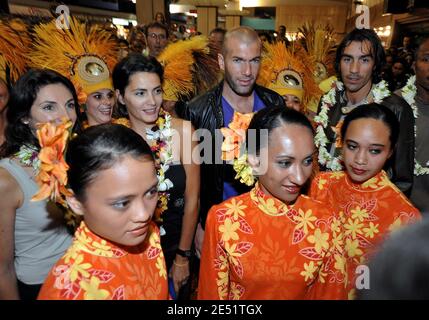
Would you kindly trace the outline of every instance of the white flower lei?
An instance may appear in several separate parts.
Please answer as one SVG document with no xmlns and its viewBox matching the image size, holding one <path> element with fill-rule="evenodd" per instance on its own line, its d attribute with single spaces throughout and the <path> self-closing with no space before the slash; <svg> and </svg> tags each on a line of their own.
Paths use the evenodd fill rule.
<svg viewBox="0 0 429 320">
<path fill-rule="evenodd" d="M 418 108 L 415 102 L 415 97 L 417 93 L 417 88 L 415 84 L 416 76 L 414 75 L 408 79 L 407 83 L 401 90 L 402 95 L 403 97 L 411 107 L 412 109 L 415 120 L 417 120 L 418 116 Z M 414 175 L 418 176 L 420 175 L 429 174 L 429 168 L 425 168 L 419 163 L 415 156 L 414 161 Z M 414 133 L 415 139 L 417 136 L 417 127 L 415 122 L 414 129 Z"/>
<path fill-rule="evenodd" d="M 157 131 L 153 131 L 150 129 L 146 129 L 146 133 L 147 139 L 160 143 L 162 142 L 166 144 L 160 148 L 159 153 L 160 168 L 157 170 L 158 184 L 158 191 L 164 192 L 172 188 L 173 184 L 170 179 L 165 179 L 165 174 L 169 168 L 169 164 L 173 162 L 172 141 L 173 134 L 171 128 L 171 115 L 164 111 L 165 115 L 165 123 Z"/>
<path fill-rule="evenodd" d="M 322 97 L 322 101 L 321 110 L 317 116 L 315 116 L 314 120 L 317 124 L 315 140 L 315 143 L 319 150 L 318 160 L 320 164 L 333 171 L 342 171 L 341 156 L 335 157 L 330 154 L 326 148 L 326 145 L 330 142 L 326 136 L 325 131 L 328 125 L 328 112 L 331 107 L 335 105 L 336 101 L 336 91 L 342 91 L 344 87 L 343 83 L 340 81 L 336 81 L 330 91 Z M 375 103 L 379 103 L 386 97 L 390 95 L 386 82 L 383 80 L 375 85 L 371 91 Z"/>
<path fill-rule="evenodd" d="M 153 131 L 150 129 L 146 129 L 146 136 L 148 140 L 151 140 L 155 142 L 151 145 L 152 152 L 158 152 L 159 162 L 157 170 L 159 200 L 162 203 L 168 201 L 169 196 L 167 190 L 171 189 L 174 186 L 171 180 L 165 178 L 165 173 L 168 171 L 170 163 L 173 161 L 172 142 L 173 133 L 171 129 L 171 115 L 165 111 L 161 111 L 157 121 L 158 131 Z M 160 235 L 162 236 L 166 234 L 166 232 L 162 225 L 160 225 Z M 165 121 L 162 123 L 160 118 L 164 118 Z M 167 209 L 166 206 L 163 211 Z"/>
<path fill-rule="evenodd" d="M 24 145 L 22 145 L 17 153 L 15 153 L 15 157 L 23 164 L 27 166 L 32 166 L 33 169 L 35 173 L 38 173 L 40 168 L 40 160 L 38 157 L 39 152 L 36 147 L 32 146 Z"/>
</svg>

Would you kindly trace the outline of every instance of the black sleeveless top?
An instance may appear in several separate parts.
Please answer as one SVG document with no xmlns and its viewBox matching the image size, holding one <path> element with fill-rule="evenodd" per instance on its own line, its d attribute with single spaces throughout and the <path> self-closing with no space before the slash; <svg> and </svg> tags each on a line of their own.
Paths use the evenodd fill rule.
<svg viewBox="0 0 429 320">
<path fill-rule="evenodd" d="M 186 173 L 182 164 L 169 165 L 169 169 L 165 172 L 165 178 L 170 180 L 173 184 L 173 187 L 167 191 L 169 193 L 168 208 L 163 212 L 161 216 L 163 220 L 162 225 L 166 233 L 165 235 L 161 236 L 161 245 L 164 251 L 165 251 L 173 247 L 177 247 L 180 240 L 184 210 L 185 201 L 184 197 L 186 185 Z"/>
</svg>

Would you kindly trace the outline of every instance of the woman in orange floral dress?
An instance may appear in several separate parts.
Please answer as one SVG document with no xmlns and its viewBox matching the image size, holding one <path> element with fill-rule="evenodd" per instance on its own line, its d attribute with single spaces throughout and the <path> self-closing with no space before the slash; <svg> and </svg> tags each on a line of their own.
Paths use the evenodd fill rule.
<svg viewBox="0 0 429 320">
<path fill-rule="evenodd" d="M 68 181 L 73 194 L 67 197 L 68 204 L 75 214 L 83 216 L 83 220 L 75 233 L 74 241 L 67 251 L 51 270 L 39 294 L 38 299 L 88 300 L 168 299 L 167 271 L 160 243 L 159 229 L 151 220 L 156 207 L 158 196 L 157 187 L 158 183 L 151 149 L 138 134 L 122 125 L 105 124 L 89 128 L 69 143 L 66 158 L 69 166 Z"/>
<path fill-rule="evenodd" d="M 421 217 L 419 212 L 390 180 L 383 168 L 393 153 L 397 142 L 399 131 L 399 124 L 394 114 L 386 107 L 373 103 L 368 105 L 360 106 L 347 115 L 341 128 L 341 141 L 344 146 L 343 151 L 343 159 L 346 171 L 319 173 L 312 183 L 310 194 L 314 199 L 331 204 L 339 215 L 341 222 L 341 228 L 344 235 L 344 250 L 348 275 L 347 288 L 349 298 L 354 299 L 357 288 L 364 288 L 368 289 L 369 279 L 365 280 L 365 268 L 358 268 L 359 264 L 364 266 L 390 232 L 415 221 Z"/>
<path fill-rule="evenodd" d="M 341 299 L 345 298 L 344 284 L 345 272 L 342 256 L 341 238 L 338 221 L 331 210 L 324 205 L 301 194 L 301 190 L 311 175 L 313 155 L 315 151 L 313 139 L 314 132 L 310 122 L 305 116 L 295 110 L 282 107 L 264 109 L 255 114 L 247 130 L 248 162 L 254 174 L 258 176 L 258 181 L 251 191 L 212 207 L 208 215 L 202 253 L 198 294 L 198 299 L 219 299 L 226 300 L 255 299 Z M 249 177 L 242 177 L 246 182 Z"/>
</svg>

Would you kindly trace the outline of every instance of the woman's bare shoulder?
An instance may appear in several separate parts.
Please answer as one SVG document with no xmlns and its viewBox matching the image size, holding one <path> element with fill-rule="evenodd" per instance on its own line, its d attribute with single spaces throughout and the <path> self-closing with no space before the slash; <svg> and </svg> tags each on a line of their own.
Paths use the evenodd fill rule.
<svg viewBox="0 0 429 320">
<path fill-rule="evenodd" d="M 4 168 L 0 168 L 0 189 L 1 199 L 7 200 L 10 205 L 15 205 L 19 207 L 23 197 L 22 191 L 18 183 L 14 177 Z M 0 203 L 4 202 L 0 200 Z"/>
</svg>

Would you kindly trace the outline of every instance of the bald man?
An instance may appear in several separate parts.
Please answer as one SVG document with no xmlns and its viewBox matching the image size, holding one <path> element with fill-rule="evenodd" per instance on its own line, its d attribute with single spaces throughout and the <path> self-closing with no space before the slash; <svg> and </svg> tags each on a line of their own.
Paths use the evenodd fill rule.
<svg viewBox="0 0 429 320">
<path fill-rule="evenodd" d="M 195 129 L 206 129 L 210 131 L 212 140 L 210 160 L 204 158 L 201 169 L 200 222 L 198 226 L 195 242 L 197 253 L 201 247 L 207 213 L 212 206 L 232 197 L 248 191 L 250 189 L 234 179 L 235 175 L 231 164 L 227 164 L 220 159 L 223 138 L 219 129 L 228 126 L 232 119 L 234 112 L 247 113 L 255 112 L 265 107 L 284 106 L 283 99 L 276 93 L 266 88 L 256 85 L 256 79 L 260 70 L 261 50 L 261 42 L 256 32 L 248 27 L 239 27 L 226 32 L 222 49 L 218 56 L 219 67 L 224 71 L 224 80 L 208 92 L 195 98 L 186 105 L 184 110 L 179 115 L 192 122 Z M 203 154 L 207 156 L 207 141 L 203 141 Z"/>
</svg>

